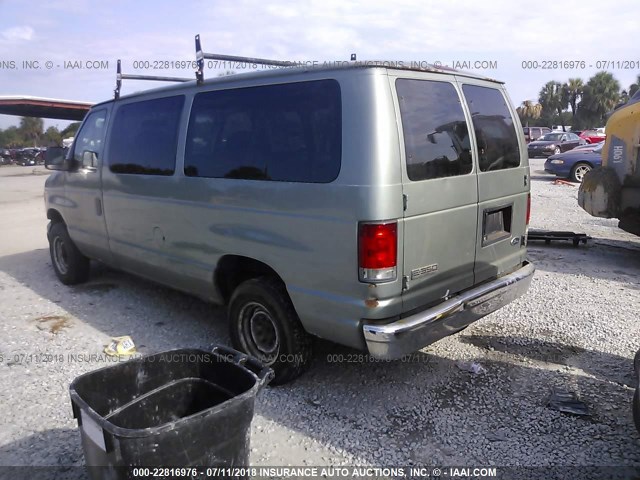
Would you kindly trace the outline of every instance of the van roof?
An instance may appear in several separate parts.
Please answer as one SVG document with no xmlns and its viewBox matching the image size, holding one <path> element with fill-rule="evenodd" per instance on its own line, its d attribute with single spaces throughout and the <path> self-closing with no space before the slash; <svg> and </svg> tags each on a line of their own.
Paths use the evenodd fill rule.
<svg viewBox="0 0 640 480">
<path fill-rule="evenodd" d="M 500 84 L 505 82 L 472 73 L 453 69 L 448 67 L 428 65 L 417 65 L 413 62 L 383 61 L 347 61 L 343 62 L 325 62 L 321 65 L 310 65 L 305 62 L 292 62 L 292 67 L 272 67 L 264 66 L 255 71 L 243 72 L 233 75 L 213 77 L 204 81 L 203 85 L 211 85 L 221 83 L 229 83 L 238 79 L 246 80 L 256 78 L 270 79 L 275 78 L 280 78 L 312 72 L 325 72 L 351 70 L 376 69 L 411 71 L 445 74 L 478 79 Z M 195 85 L 196 79 L 191 81 L 136 92 L 121 96 L 120 99 L 128 99 L 150 93 L 165 91 L 179 91 Z M 97 103 L 93 107 L 115 101 L 111 99 Z"/>
</svg>

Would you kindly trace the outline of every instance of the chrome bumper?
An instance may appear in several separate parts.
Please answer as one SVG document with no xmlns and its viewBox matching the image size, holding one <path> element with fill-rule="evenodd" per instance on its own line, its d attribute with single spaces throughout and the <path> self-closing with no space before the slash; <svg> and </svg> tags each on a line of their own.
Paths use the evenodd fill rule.
<svg viewBox="0 0 640 480">
<path fill-rule="evenodd" d="M 376 358 L 385 359 L 397 359 L 409 353 L 414 352 L 447 336 L 455 333 L 477 320 L 499 309 L 524 294 L 528 289 L 535 271 L 533 264 L 526 262 L 521 268 L 514 272 L 462 293 L 426 310 L 405 318 L 386 324 L 365 323 L 363 327 L 364 336 L 369 353 Z"/>
</svg>

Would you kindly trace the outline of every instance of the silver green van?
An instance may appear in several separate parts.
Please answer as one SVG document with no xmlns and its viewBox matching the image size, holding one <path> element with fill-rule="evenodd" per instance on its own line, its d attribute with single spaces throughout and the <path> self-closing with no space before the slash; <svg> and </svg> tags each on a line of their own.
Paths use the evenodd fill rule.
<svg viewBox="0 0 640 480">
<path fill-rule="evenodd" d="M 47 165 L 55 171 L 46 182 L 45 198 L 52 265 L 64 284 L 76 284 L 89 278 L 89 258 L 226 306 L 233 346 L 274 367 L 278 384 L 299 376 L 311 359 L 314 336 L 363 350 L 378 359 L 397 359 L 456 332 L 526 293 L 535 269 L 526 259 L 526 233 L 530 209 L 528 157 L 522 127 L 502 83 L 461 72 L 437 69 L 411 69 L 355 64 L 336 68 L 282 68 L 184 83 L 123 97 L 95 105 L 87 115 L 67 156 Z"/>
</svg>

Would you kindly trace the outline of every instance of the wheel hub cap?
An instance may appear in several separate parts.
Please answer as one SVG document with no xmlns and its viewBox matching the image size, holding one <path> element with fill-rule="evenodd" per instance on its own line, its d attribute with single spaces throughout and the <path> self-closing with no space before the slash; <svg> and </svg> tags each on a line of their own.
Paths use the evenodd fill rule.
<svg viewBox="0 0 640 480">
<path fill-rule="evenodd" d="M 243 335 L 248 345 L 248 351 L 262 360 L 269 360 L 273 361 L 279 350 L 279 335 L 274 321 L 269 311 L 261 304 L 255 302 L 251 302 L 244 306 L 240 314 L 242 325 Z"/>
<path fill-rule="evenodd" d="M 66 251 L 65 247 L 64 242 L 59 236 L 54 239 L 53 249 L 54 257 L 54 261 L 57 267 L 61 274 L 66 274 L 68 270 L 68 265 Z"/>
</svg>

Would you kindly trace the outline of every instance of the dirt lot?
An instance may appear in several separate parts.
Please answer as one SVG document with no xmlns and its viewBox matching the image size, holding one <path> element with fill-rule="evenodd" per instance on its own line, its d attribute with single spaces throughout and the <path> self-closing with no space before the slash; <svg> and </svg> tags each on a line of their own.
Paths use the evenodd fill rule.
<svg viewBox="0 0 640 480">
<path fill-rule="evenodd" d="M 616 221 L 591 218 L 576 205 L 577 186 L 556 185 L 542 170 L 542 160 L 532 160 L 532 228 L 559 229 L 586 233 L 595 238 L 590 247 L 530 244 L 529 252 L 538 269 L 528 295 L 463 331 L 428 348 L 408 362 L 360 362 L 356 352 L 320 341 L 311 370 L 294 384 L 265 390 L 258 399 L 252 430 L 251 462 L 255 465 L 508 465 L 553 466 L 612 465 L 640 466 L 640 438 L 633 425 L 630 406 L 633 393 L 632 357 L 640 345 L 640 241 L 616 228 Z M 228 344 L 223 309 L 96 264 L 90 283 L 70 289 L 57 281 L 50 264 L 42 195 L 46 172 L 34 167 L 1 167 L 0 174 L 0 393 L 0 465 L 81 465 L 84 461 L 67 387 L 77 375 L 105 365 L 97 356 L 112 336 L 131 335 L 142 353 L 189 346 L 206 348 L 215 343 Z M 575 392 L 588 408 L 590 415 L 581 417 L 553 411 L 546 405 L 553 389 Z M 461 367 L 477 361 L 486 372 L 474 375 Z M 69 360 L 68 353 L 83 354 L 87 360 Z M 53 354 L 61 360 L 47 361 L 41 354 Z"/>
</svg>

